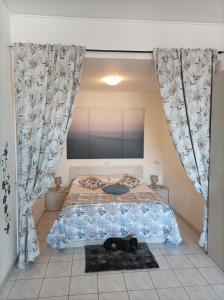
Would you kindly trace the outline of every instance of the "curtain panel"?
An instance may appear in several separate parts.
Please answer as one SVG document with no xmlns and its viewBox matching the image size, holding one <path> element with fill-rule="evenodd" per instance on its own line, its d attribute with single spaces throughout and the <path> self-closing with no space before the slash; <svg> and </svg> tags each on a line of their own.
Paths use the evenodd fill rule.
<svg viewBox="0 0 224 300">
<path fill-rule="evenodd" d="M 212 49 L 164 49 L 158 48 L 153 50 L 153 55 L 158 77 L 165 115 L 172 139 L 186 173 L 192 182 L 196 191 L 205 198 L 203 226 L 199 243 L 207 251 L 207 214 L 209 171 L 210 147 L 210 127 L 211 109 L 212 87 L 213 68 L 217 57 L 217 51 Z"/>
<path fill-rule="evenodd" d="M 32 212 L 32 206 L 35 201 L 47 191 L 48 187 L 52 185 L 52 180 L 55 174 L 63 148 L 71 120 L 75 98 L 78 92 L 85 50 L 84 47 L 56 45 L 44 45 L 15 43 L 13 46 L 13 58 L 15 82 L 16 114 L 17 136 L 17 170 L 18 192 L 19 222 L 19 260 L 18 264 L 19 268 L 24 268 L 39 255 L 39 247 Z"/>
</svg>

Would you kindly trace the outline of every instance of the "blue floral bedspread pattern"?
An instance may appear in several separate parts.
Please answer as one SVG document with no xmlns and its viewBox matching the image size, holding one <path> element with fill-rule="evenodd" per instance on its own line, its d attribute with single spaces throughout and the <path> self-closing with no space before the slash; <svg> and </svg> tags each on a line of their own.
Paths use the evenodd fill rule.
<svg viewBox="0 0 224 300">
<path fill-rule="evenodd" d="M 59 216 L 55 221 L 47 239 L 48 243 L 54 248 L 63 249 L 67 245 L 74 242 L 97 240 L 104 240 L 109 237 L 115 236 L 119 237 L 123 237 L 129 234 L 133 235 L 140 239 L 161 238 L 165 240 L 167 244 L 174 246 L 180 244 L 182 240 L 179 229 L 173 209 L 169 205 L 156 201 L 147 203 L 110 202 L 94 204 L 71 204 L 64 207 Z"/>
</svg>

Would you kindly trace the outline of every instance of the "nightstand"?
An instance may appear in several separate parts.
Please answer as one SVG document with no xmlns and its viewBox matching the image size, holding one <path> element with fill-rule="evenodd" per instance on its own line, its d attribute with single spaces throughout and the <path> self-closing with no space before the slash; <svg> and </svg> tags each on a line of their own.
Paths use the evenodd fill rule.
<svg viewBox="0 0 224 300">
<path fill-rule="evenodd" d="M 159 185 L 160 184 L 156 185 L 149 185 L 149 188 L 153 190 L 165 203 L 169 204 L 169 191 L 168 187 L 164 185 Z"/>
<path fill-rule="evenodd" d="M 65 199 L 68 194 L 69 190 L 69 188 L 61 188 L 58 190 L 57 190 L 54 188 L 50 188 L 46 194 L 45 195 L 45 206 L 47 211 L 49 211 L 60 210 L 62 207 Z"/>
</svg>

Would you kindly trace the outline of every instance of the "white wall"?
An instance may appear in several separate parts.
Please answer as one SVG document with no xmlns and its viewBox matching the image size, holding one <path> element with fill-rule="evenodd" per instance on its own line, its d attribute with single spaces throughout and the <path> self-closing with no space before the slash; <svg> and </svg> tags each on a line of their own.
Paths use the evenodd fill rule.
<svg viewBox="0 0 224 300">
<path fill-rule="evenodd" d="M 162 149 L 163 143 L 162 136 L 163 130 L 161 123 L 163 116 L 162 106 L 157 97 L 152 94 L 128 92 L 87 92 L 81 91 L 77 99 L 77 107 L 141 107 L 145 108 L 144 143 L 144 159 L 88 159 L 66 160 L 66 145 L 63 153 L 57 174 L 57 175 L 62 177 L 64 187 L 70 185 L 69 176 L 69 168 L 72 166 L 86 166 L 93 165 L 91 166 L 110 165 L 143 165 L 144 177 L 148 183 L 150 174 L 157 174 L 157 166 L 154 161 L 161 161 L 162 157 Z M 160 182 L 162 182 L 162 169 L 160 175 Z"/>
<path fill-rule="evenodd" d="M 208 24 L 192 23 L 170 22 L 159 22 L 123 20 L 108 20 L 86 19 L 80 19 L 56 17 L 51 17 L 11 15 L 12 37 L 12 41 L 43 43 L 63 43 L 68 44 L 70 43 L 84 45 L 88 48 L 105 49 L 149 50 L 155 47 L 212 47 L 220 49 L 224 49 L 224 24 Z"/>
<path fill-rule="evenodd" d="M 10 42 L 10 37 L 9 18 L 7 10 L 1 0 L 0 1 L 0 155 L 3 153 L 6 141 L 9 143 L 8 150 L 9 150 L 8 157 L 8 167 L 7 171 L 10 175 L 11 193 L 7 200 L 11 217 L 11 227 L 8 235 L 5 233 L 4 228 L 5 223 L 4 220 L 3 205 L 2 201 L 3 197 L 3 192 L 1 188 L 1 185 L 3 178 L 2 166 L 0 166 L 0 237 L 0 286 L 15 260 L 17 252 L 17 240 L 16 211 L 15 184 L 14 186 L 15 178 L 15 166 L 14 145 L 15 141 L 14 136 L 14 132 L 13 115 L 14 117 L 13 107 L 11 70 L 11 58 L 8 46 Z"/>
<path fill-rule="evenodd" d="M 163 168 L 163 178 L 164 184 L 168 186 L 170 191 L 170 201 L 172 205 L 178 213 L 184 217 L 194 227 L 199 231 L 201 230 L 202 222 L 203 211 L 203 207 L 204 201 L 201 195 L 196 192 L 190 180 L 186 175 L 185 171 L 177 154 L 170 136 L 168 127 L 164 119 L 163 149 L 163 158 L 162 162 Z"/>
</svg>

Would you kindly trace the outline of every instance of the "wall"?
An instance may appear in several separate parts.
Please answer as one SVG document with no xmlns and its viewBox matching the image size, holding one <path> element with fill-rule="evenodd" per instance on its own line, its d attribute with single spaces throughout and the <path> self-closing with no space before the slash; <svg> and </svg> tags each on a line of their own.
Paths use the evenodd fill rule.
<svg viewBox="0 0 224 300">
<path fill-rule="evenodd" d="M 213 24 L 173 22 L 158 22 L 127 20 L 111 20 L 81 19 L 54 17 L 11 15 L 12 42 L 16 41 L 40 43 L 52 43 L 77 44 L 84 45 L 88 48 L 105 49 L 151 50 L 155 47 L 182 47 L 201 48 L 212 47 L 210 48 L 224 49 L 224 24 Z M 194 191 L 193 187 L 185 175 L 184 171 L 175 153 L 170 139 L 164 126 L 164 133 L 165 137 L 164 144 L 164 173 L 163 171 L 164 183 L 170 186 L 171 198 L 171 202 L 178 211 L 192 224 L 199 230 L 202 210 L 202 199 Z M 154 155 L 152 155 L 153 159 L 148 158 L 147 172 L 145 170 L 145 178 L 150 170 L 150 161 L 154 161 Z M 123 54 L 110 54 L 110 57 L 126 57 L 131 55 Z M 140 58 L 145 56 L 136 54 L 134 58 Z M 61 167 L 58 172 L 63 175 L 63 168 Z M 98 54 L 98 57 L 105 57 L 105 54 Z M 64 181 L 64 185 L 68 183 L 68 178 Z M 68 168 L 68 162 L 65 162 L 66 168 Z"/>
<path fill-rule="evenodd" d="M 154 161 L 161 161 L 162 157 L 162 130 L 161 121 L 163 117 L 163 113 L 161 105 L 157 100 L 158 100 L 153 94 L 126 92 L 87 92 L 81 91 L 77 100 L 77 107 L 145 107 L 145 121 L 144 134 L 145 138 L 144 143 L 144 159 L 98 159 L 66 160 L 66 145 L 63 153 L 57 174 L 57 175 L 62 177 L 64 187 L 70 185 L 69 176 L 69 168 L 72 166 L 87 166 L 91 165 L 95 166 L 106 165 L 143 165 L 144 177 L 148 183 L 150 174 L 157 174 L 157 166 Z M 162 169 L 160 175 L 160 182 L 162 182 Z"/>
<path fill-rule="evenodd" d="M 1 0 L 0 1 L 0 73 L 0 156 L 3 152 L 6 141 L 9 143 L 8 150 L 9 150 L 8 157 L 8 167 L 7 171 L 10 176 L 11 193 L 8 199 L 9 211 L 11 215 L 11 227 L 8 235 L 4 230 L 4 224 L 3 202 L 3 192 L 0 185 L 0 258 L 0 287 L 15 260 L 17 252 L 17 231 L 16 208 L 15 185 L 15 170 L 14 141 L 15 143 L 14 134 L 14 129 L 13 118 L 14 114 L 12 96 L 12 91 L 11 84 L 12 86 L 11 71 L 11 58 L 8 46 L 10 42 L 10 35 L 9 18 L 7 10 Z M 2 168 L 0 165 L 0 183 L 2 183 L 3 175 Z"/>
<path fill-rule="evenodd" d="M 212 136 L 211 143 L 213 147 L 211 149 L 211 159 L 210 178 L 209 201 L 209 210 L 208 233 L 208 253 L 211 257 L 224 272 L 224 203 L 223 199 L 224 191 L 223 179 L 224 175 L 224 157 L 223 153 L 224 145 L 224 134 L 223 136 L 224 126 L 223 118 L 224 112 L 224 103 L 223 99 L 224 89 L 224 72 L 218 73 L 220 74 L 215 74 L 214 79 L 213 99 L 212 112 Z"/>
<path fill-rule="evenodd" d="M 45 210 L 45 197 L 41 197 L 40 199 L 39 197 L 33 205 L 32 208 L 33 218 L 34 216 L 34 221 L 35 225 L 39 225 L 38 224 Z"/>
<path fill-rule="evenodd" d="M 172 205 L 178 213 L 184 217 L 194 227 L 200 232 L 202 224 L 203 208 L 203 199 L 201 195 L 196 192 L 191 182 L 186 175 L 185 171 L 177 154 L 173 144 L 170 136 L 168 127 L 164 119 L 163 149 L 163 159 L 162 163 L 163 167 L 163 180 L 164 184 L 168 186 L 170 191 L 170 201 Z"/>
<path fill-rule="evenodd" d="M 182 23 L 184 22 L 161 22 L 126 20 L 81 19 L 57 17 L 29 16 L 16 15 L 11 15 L 12 41 L 43 43 L 63 43 L 67 44 L 72 43 L 84 45 L 88 48 L 103 49 L 149 50 L 155 47 L 212 47 L 220 49 L 224 49 L 224 24 Z"/>
</svg>

